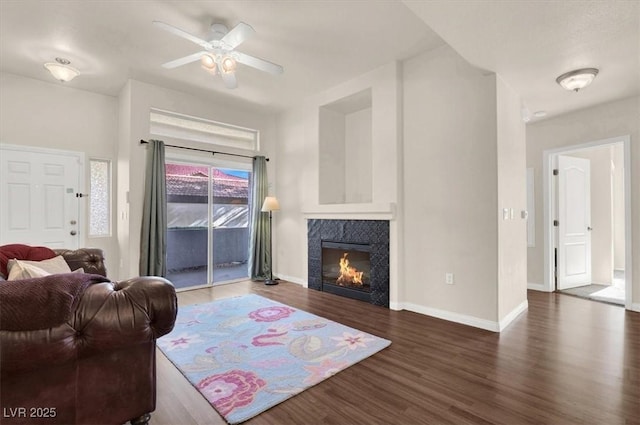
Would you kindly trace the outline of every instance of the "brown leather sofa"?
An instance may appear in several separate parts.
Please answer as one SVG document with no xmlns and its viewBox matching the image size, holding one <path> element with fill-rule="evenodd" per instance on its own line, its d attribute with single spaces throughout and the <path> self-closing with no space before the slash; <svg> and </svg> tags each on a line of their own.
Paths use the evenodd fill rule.
<svg viewBox="0 0 640 425">
<path fill-rule="evenodd" d="M 146 424 L 156 404 L 156 382 L 155 339 L 171 331 L 174 325 L 177 311 L 175 289 L 168 280 L 158 277 L 139 277 L 119 282 L 112 282 L 107 279 L 102 252 L 97 249 L 56 250 L 57 254 L 62 255 L 73 270 L 81 266 L 86 273 L 93 273 L 92 281 L 66 299 L 59 299 L 49 291 L 42 301 L 43 284 L 51 284 L 52 279 L 76 279 L 73 273 L 0 283 L 3 289 L 0 307 L 2 318 L 0 322 L 0 424 L 122 424 L 130 420 L 132 424 Z M 44 328 L 29 323 L 37 321 L 34 317 L 44 317 L 41 310 L 46 303 L 54 311 L 58 301 L 71 305 L 68 319 L 63 323 Z"/>
</svg>

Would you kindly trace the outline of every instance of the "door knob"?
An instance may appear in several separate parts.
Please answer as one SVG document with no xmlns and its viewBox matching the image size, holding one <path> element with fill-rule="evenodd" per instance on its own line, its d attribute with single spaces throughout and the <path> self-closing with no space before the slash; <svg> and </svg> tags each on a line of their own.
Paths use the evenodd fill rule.
<svg viewBox="0 0 640 425">
<path fill-rule="evenodd" d="M 593 230 L 592 227 L 588 226 L 587 229 L 588 231 L 592 231 Z"/>
<path fill-rule="evenodd" d="M 70 233 L 70 235 L 74 236 L 78 233 L 74 230 L 71 230 Z"/>
</svg>

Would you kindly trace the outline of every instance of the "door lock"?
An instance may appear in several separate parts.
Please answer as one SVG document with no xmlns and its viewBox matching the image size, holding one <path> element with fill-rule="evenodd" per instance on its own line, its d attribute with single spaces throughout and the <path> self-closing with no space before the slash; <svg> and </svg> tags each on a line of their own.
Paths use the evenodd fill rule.
<svg viewBox="0 0 640 425">
<path fill-rule="evenodd" d="M 70 223 L 72 225 L 76 225 L 77 224 L 76 220 L 71 220 Z"/>
</svg>

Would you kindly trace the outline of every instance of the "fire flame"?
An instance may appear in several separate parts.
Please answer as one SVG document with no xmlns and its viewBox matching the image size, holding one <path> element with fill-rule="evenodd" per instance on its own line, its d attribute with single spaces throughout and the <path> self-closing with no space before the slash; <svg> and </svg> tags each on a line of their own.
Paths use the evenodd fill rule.
<svg viewBox="0 0 640 425">
<path fill-rule="evenodd" d="M 362 279 L 364 272 L 358 271 L 356 268 L 349 265 L 348 253 L 344 253 L 342 257 L 339 261 L 340 269 L 340 274 L 336 282 L 341 285 L 346 284 L 359 285 L 363 285 Z"/>
</svg>

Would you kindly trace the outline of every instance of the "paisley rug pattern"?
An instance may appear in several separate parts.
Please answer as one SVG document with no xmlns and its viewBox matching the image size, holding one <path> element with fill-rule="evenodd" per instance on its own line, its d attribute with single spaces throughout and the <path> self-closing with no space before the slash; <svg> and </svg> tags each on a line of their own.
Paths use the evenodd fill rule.
<svg viewBox="0 0 640 425">
<path fill-rule="evenodd" d="M 230 424 L 240 423 L 297 394 L 387 347 L 392 342 L 254 294 L 237 297 L 224 299 L 205 304 L 180 307 L 174 330 L 157 341 L 158 347 L 225 419 Z"/>
</svg>

